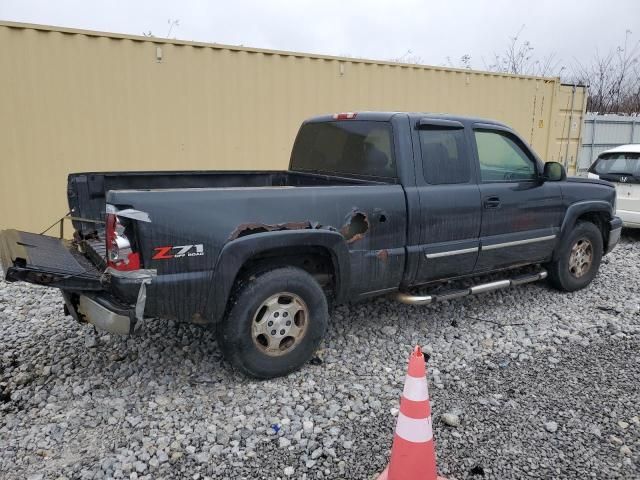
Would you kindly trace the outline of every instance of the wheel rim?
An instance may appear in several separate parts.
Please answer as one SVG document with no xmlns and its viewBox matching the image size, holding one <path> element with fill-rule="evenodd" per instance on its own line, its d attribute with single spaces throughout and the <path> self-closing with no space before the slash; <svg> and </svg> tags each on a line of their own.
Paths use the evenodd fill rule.
<svg viewBox="0 0 640 480">
<path fill-rule="evenodd" d="M 576 241 L 572 246 L 569 261 L 569 271 L 575 278 L 579 278 L 585 275 L 590 270 L 593 260 L 593 247 L 591 242 L 588 239 L 582 238 Z"/>
<path fill-rule="evenodd" d="M 252 337 L 255 344 L 262 352 L 270 356 L 280 356 L 288 353 L 298 345 L 306 333 L 309 321 L 309 315 L 307 305 L 299 296 L 288 292 L 280 292 L 266 299 L 257 310 L 254 316 L 252 324 Z"/>
</svg>

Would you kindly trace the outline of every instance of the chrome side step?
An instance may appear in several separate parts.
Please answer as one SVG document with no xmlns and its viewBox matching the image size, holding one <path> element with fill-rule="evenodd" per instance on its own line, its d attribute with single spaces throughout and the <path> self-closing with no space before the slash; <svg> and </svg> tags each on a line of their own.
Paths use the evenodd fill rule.
<svg viewBox="0 0 640 480">
<path fill-rule="evenodd" d="M 439 301 L 449 300 L 492 291 L 521 285 L 533 282 L 547 278 L 548 275 L 545 269 L 535 273 L 522 275 L 510 279 L 490 282 L 473 286 L 465 289 L 453 290 L 435 295 L 416 296 L 402 292 L 398 292 L 395 297 L 399 302 L 410 305 L 425 305 Z"/>
</svg>

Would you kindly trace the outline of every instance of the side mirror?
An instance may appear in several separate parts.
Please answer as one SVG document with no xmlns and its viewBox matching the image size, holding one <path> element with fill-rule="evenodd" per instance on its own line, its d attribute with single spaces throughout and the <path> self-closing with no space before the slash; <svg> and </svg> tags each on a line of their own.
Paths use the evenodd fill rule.
<svg viewBox="0 0 640 480">
<path fill-rule="evenodd" d="M 565 180 L 567 176 L 566 171 L 564 167 L 561 163 L 555 162 L 548 162 L 544 164 L 543 179 L 545 181 L 560 181 Z"/>
</svg>

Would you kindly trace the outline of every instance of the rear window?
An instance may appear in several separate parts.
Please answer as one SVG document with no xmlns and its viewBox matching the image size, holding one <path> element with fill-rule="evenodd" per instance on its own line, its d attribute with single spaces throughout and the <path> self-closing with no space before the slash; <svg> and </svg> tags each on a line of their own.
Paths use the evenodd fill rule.
<svg viewBox="0 0 640 480">
<path fill-rule="evenodd" d="M 464 129 L 443 129 L 431 128 L 429 129 L 422 129 L 419 133 L 422 153 L 423 171 L 426 182 L 433 185 L 468 183 L 470 179 L 470 164 L 466 151 Z"/>
<path fill-rule="evenodd" d="M 589 170 L 591 172 L 600 175 L 622 175 L 640 178 L 640 153 L 622 153 L 614 153 L 604 154 L 599 157 Z"/>
<path fill-rule="evenodd" d="M 345 121 L 310 123 L 303 125 L 296 139 L 292 154 L 291 169 L 296 170 L 393 178 L 396 177 L 396 166 L 393 154 L 392 131 L 391 126 L 388 122 L 365 121 L 351 121 Z"/>
</svg>

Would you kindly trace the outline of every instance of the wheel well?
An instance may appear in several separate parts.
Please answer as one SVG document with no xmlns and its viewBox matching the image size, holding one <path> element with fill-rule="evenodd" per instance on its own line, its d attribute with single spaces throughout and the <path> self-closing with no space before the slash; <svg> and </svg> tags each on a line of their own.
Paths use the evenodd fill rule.
<svg viewBox="0 0 640 480">
<path fill-rule="evenodd" d="M 299 268 L 307 272 L 316 279 L 329 298 L 336 292 L 337 282 L 334 263 L 330 251 L 324 247 L 304 246 L 294 247 L 276 248 L 261 252 L 248 259 L 237 273 L 234 285 L 241 279 L 245 278 L 249 275 L 279 267 L 290 266 Z"/>
<path fill-rule="evenodd" d="M 579 222 L 589 222 L 594 224 L 600 231 L 602 236 L 603 242 L 603 248 L 606 248 L 607 243 L 608 239 L 608 229 L 606 228 L 606 224 L 608 220 L 607 215 L 603 212 L 587 212 L 579 216 L 576 220 L 576 224 Z"/>
</svg>

